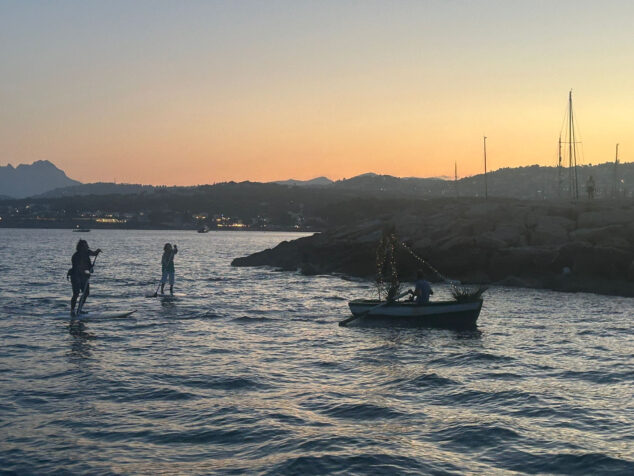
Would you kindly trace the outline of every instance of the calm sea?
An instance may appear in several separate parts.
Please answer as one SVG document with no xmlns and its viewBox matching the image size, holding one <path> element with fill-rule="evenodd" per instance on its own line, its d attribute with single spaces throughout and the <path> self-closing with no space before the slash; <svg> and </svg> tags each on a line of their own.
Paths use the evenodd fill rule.
<svg viewBox="0 0 634 476">
<path fill-rule="evenodd" d="M 85 235 L 61 230 L 0 230 L 0 472 L 22 474 L 390 474 L 634 474 L 634 299 L 506 288 L 487 290 L 477 331 L 338 327 L 336 322 L 349 316 L 347 299 L 373 296 L 372 284 L 329 276 L 310 277 L 267 269 L 230 267 L 231 259 L 296 238 L 298 234 L 229 232 L 94 231 Z M 71 288 L 64 277 L 78 237 L 105 251 L 97 260 L 87 310 L 137 309 L 130 318 L 95 321 L 71 326 L 66 315 Z M 146 298 L 159 279 L 163 243 L 178 243 L 176 291 L 187 295 L 174 301 Z M 436 300 L 448 295 L 448 289 L 436 285 Z"/>
</svg>

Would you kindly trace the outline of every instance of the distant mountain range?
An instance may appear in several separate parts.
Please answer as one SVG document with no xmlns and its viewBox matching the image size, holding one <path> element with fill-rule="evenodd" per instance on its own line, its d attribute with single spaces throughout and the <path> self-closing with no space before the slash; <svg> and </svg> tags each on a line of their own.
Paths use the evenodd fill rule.
<svg viewBox="0 0 634 476">
<path fill-rule="evenodd" d="M 26 164 L 21 164 L 14 168 L 11 164 L 4 166 L 0 166 L 0 196 L 15 198 L 23 198 L 40 194 L 58 188 L 78 185 L 81 183 L 71 179 L 61 170 L 48 160 L 39 160 L 30 165 Z"/>
<path fill-rule="evenodd" d="M 287 188 L 291 190 L 319 190 L 337 195 L 341 193 L 351 196 L 365 196 L 393 198 L 474 197 L 483 197 L 485 192 L 485 178 L 483 174 L 463 178 L 456 181 L 445 178 L 422 178 L 410 177 L 402 178 L 372 173 L 367 173 L 347 179 L 333 181 L 325 177 L 319 177 L 309 180 L 298 180 L 292 179 L 260 185 Z M 29 165 L 0 167 L 0 199 L 33 197 L 49 199 L 77 196 L 127 195 L 131 194 L 176 193 L 186 194 L 197 193 L 201 187 L 169 187 L 134 184 L 100 183 L 83 184 L 67 177 L 64 172 L 48 161 L 39 161 Z M 569 198 L 569 170 L 534 165 L 525 167 L 505 168 L 491 172 L 487 175 L 486 186 L 488 196 L 524 199 L 546 199 Z M 634 191 L 634 163 L 619 164 L 616 168 L 614 162 L 596 165 L 580 166 L 577 171 L 580 197 L 586 195 L 586 182 L 591 175 L 596 185 L 595 197 L 631 196 Z M 202 188 L 213 188 L 223 184 L 201 186 Z M 242 182 L 245 186 L 256 182 Z"/>
<path fill-rule="evenodd" d="M 442 203 L 484 202 L 485 176 L 479 175 L 454 181 L 437 178 L 401 178 L 370 173 L 322 185 L 294 185 L 251 182 L 227 182 L 189 187 L 177 186 L 172 187 L 106 183 L 81 184 L 64 187 L 26 198 L 0 200 L 0 227 L 52 227 L 71 228 L 77 225 L 98 227 L 194 229 L 203 226 L 216 227 L 219 217 L 231 223 L 270 229 L 295 228 L 318 230 L 345 225 L 361 218 L 390 216 L 401 210 L 429 210 Z M 570 202 L 568 170 L 559 170 L 555 167 L 531 166 L 498 170 L 487 175 L 486 186 L 489 199 L 506 200 L 530 200 L 558 204 Z M 634 164 L 605 164 L 581 167 L 577 171 L 580 203 L 589 203 L 586 191 L 586 180 L 592 175 L 595 185 L 595 198 L 615 204 L 630 202 L 634 196 Z"/>
</svg>

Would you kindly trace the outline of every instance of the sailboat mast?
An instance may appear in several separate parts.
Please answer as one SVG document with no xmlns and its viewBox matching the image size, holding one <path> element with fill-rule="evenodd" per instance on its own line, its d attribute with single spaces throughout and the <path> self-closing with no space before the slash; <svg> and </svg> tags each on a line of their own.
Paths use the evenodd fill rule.
<svg viewBox="0 0 634 476">
<path fill-rule="evenodd" d="M 558 187 L 557 194 L 559 198 L 561 198 L 562 186 L 562 165 L 561 144 L 561 135 L 559 136 L 558 147 Z"/>
<path fill-rule="evenodd" d="M 618 163 L 619 165 L 618 154 L 619 145 L 617 142 L 616 147 L 615 157 L 614 168 L 614 197 L 617 198 L 618 196 Z"/>
<path fill-rule="evenodd" d="M 486 141 L 487 137 L 485 135 L 484 137 L 484 174 L 485 194 L 485 200 L 488 199 L 488 195 L 487 176 L 487 162 L 486 145 Z"/>
<path fill-rule="evenodd" d="M 574 128 L 574 119 L 572 103 L 572 90 L 569 91 L 569 121 L 568 125 L 569 131 L 568 130 L 569 146 L 569 163 L 571 187 L 571 198 L 578 200 L 579 198 L 578 183 L 576 156 L 576 144 Z"/>
</svg>

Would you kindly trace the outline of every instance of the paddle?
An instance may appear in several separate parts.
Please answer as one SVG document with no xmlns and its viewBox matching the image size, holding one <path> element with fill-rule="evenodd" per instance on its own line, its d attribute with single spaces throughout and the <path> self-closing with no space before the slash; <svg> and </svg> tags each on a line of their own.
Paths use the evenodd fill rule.
<svg viewBox="0 0 634 476">
<path fill-rule="evenodd" d="M 90 270 L 91 270 L 86 281 L 82 290 L 82 295 L 79 302 L 76 314 L 78 317 L 80 314 L 86 299 L 86 295 L 85 295 L 88 285 L 91 274 L 92 276 L 92 271 L 95 265 L 99 252 L 95 257 L 91 264 Z"/>
<path fill-rule="evenodd" d="M 409 293 L 409 290 L 400 294 L 394 298 L 386 301 L 371 308 L 358 315 L 354 316 L 354 315 L 350 317 L 339 322 L 339 326 L 344 327 L 350 322 L 356 319 L 363 317 L 368 314 L 372 311 L 382 307 L 388 304 L 393 302 Z"/>
<path fill-rule="evenodd" d="M 147 295 L 146 293 L 146 297 L 157 297 L 158 295 L 158 291 L 160 287 L 161 283 L 159 280 L 159 284 L 158 284 L 156 289 L 154 293 L 150 295 Z"/>
</svg>

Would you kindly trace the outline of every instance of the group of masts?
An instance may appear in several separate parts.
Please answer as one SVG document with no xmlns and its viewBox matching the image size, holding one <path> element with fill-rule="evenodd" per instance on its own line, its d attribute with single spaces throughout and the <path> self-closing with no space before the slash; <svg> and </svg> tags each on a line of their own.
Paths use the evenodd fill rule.
<svg viewBox="0 0 634 476">
<path fill-rule="evenodd" d="M 569 93 L 565 128 L 567 129 L 567 140 L 563 141 L 560 133 L 558 144 L 558 196 L 560 197 L 564 189 L 563 172 L 562 146 L 566 146 L 568 159 L 569 181 L 569 191 L 571 199 L 578 200 L 580 194 L 579 187 L 577 143 L 578 144 L 576 129 L 575 119 L 572 102 L 572 89 Z M 618 178 L 619 150 L 619 145 L 617 142 L 616 147 L 613 174 L 613 196 L 616 198 L 619 194 Z M 588 179 L 591 181 L 592 177 Z"/>
<path fill-rule="evenodd" d="M 567 124 L 568 133 L 566 141 L 568 152 L 569 186 L 570 198 L 577 200 L 579 199 L 579 188 L 577 167 L 576 132 L 572 102 L 572 91 L 570 89 L 568 101 Z M 558 144 L 558 194 L 560 197 L 563 188 L 562 167 L 562 138 L 560 133 Z"/>
<path fill-rule="evenodd" d="M 578 161 L 577 146 L 578 143 L 572 101 L 572 89 L 569 92 L 565 129 L 562 126 L 562 131 L 567 129 L 566 140 L 562 142 L 562 134 L 560 133 L 558 144 L 558 178 L 557 195 L 561 198 L 564 189 L 563 168 L 562 145 L 567 146 L 568 170 L 568 189 L 572 200 L 579 200 L 579 189 Z M 484 198 L 488 200 L 487 165 L 487 137 L 483 135 L 484 175 Z M 614 187 L 613 193 L 616 198 L 619 193 L 618 179 L 619 149 L 619 145 L 617 142 L 616 149 L 614 167 Z M 454 177 L 456 198 L 459 196 L 458 185 L 457 160 L 454 164 Z"/>
</svg>

